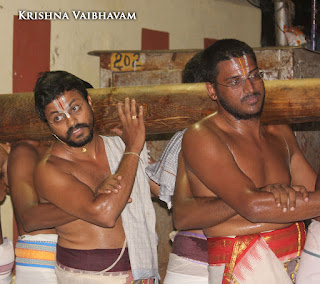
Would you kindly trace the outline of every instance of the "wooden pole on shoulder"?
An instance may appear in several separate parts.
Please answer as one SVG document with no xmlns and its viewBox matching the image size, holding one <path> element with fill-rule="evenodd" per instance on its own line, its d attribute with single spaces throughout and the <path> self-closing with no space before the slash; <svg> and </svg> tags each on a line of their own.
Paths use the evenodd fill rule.
<svg viewBox="0 0 320 284">
<path fill-rule="evenodd" d="M 110 134 L 110 129 L 120 125 L 117 112 L 117 103 L 127 97 L 136 99 L 137 103 L 144 105 L 144 114 L 147 134 L 173 133 L 186 127 L 216 110 L 216 104 L 208 97 L 204 83 L 184 84 L 149 86 L 125 87 L 98 89 L 89 89 L 88 91 L 92 98 L 95 120 L 95 128 L 98 133 L 105 135 Z M 266 99 L 261 120 L 265 123 L 294 123 L 314 121 L 320 120 L 320 79 L 297 79 L 293 80 L 287 80 L 265 81 Z M 0 95 L 0 141 L 5 142 L 27 139 L 41 140 L 50 138 L 51 134 L 47 126 L 38 117 L 34 108 L 34 100 L 33 93 Z"/>
</svg>

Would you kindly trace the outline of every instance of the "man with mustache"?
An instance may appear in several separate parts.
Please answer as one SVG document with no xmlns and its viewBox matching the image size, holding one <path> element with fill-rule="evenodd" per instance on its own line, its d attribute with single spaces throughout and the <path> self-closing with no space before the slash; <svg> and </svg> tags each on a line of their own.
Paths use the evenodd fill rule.
<svg viewBox="0 0 320 284">
<path fill-rule="evenodd" d="M 40 141 L 24 140 L 12 144 L 12 148 L 9 157 L 7 173 L 10 190 L 19 237 L 15 247 L 16 260 L 15 279 L 16 284 L 30 284 L 37 283 L 50 284 L 58 283 L 54 269 L 55 255 L 57 239 L 57 235 L 55 227 L 76 220 L 76 218 L 66 213 L 51 203 L 40 203 L 39 198 L 35 189 L 33 176 L 36 165 L 52 144 L 52 141 Z M 82 81 L 86 88 L 93 88 L 88 82 Z"/>
<path fill-rule="evenodd" d="M 56 273 L 59 283 L 130 283 L 135 280 L 139 283 L 151 283 L 158 280 L 155 223 L 155 215 L 150 195 L 149 182 L 145 174 L 145 168 L 149 162 L 145 144 L 145 131 L 142 106 L 136 112 L 136 101 L 126 98 L 124 106 L 118 103 L 118 111 L 124 130 L 115 129 L 114 132 L 121 137 L 98 136 L 94 131 L 94 118 L 91 100 L 81 79 L 65 71 L 45 72 L 38 80 L 34 89 L 36 109 L 40 117 L 48 126 L 57 140 L 37 165 L 34 176 L 35 186 L 39 194 L 41 202 L 50 202 L 78 220 L 56 227 L 58 238 L 56 257 Z M 109 185 L 115 178 L 120 183 L 117 193 L 110 193 Z"/>
<path fill-rule="evenodd" d="M 251 47 L 243 42 L 232 39 L 225 39 L 215 43 L 202 53 L 203 72 L 209 96 L 217 103 L 218 111 L 210 115 L 188 128 L 184 135 L 180 154 L 173 208 L 176 223 L 180 229 L 191 229 L 190 224 L 198 224 L 197 228 L 202 228 L 208 240 L 209 283 L 291 283 L 295 278 L 305 240 L 305 230 L 303 222 L 295 222 L 315 217 L 320 215 L 320 191 L 309 193 L 309 202 L 304 202 L 306 197 L 297 192 L 296 199 L 292 198 L 292 194 L 305 188 L 309 191 L 315 191 L 316 174 L 303 155 L 290 128 L 283 125 L 262 125 L 260 118 L 263 107 L 265 94 L 264 84 L 257 65 L 256 57 Z M 199 198 L 199 208 L 188 208 L 188 215 L 181 199 L 185 198 L 186 181 L 190 186 L 193 196 Z M 288 209 L 282 210 L 280 200 L 272 195 L 279 190 L 290 194 Z M 222 223 L 212 226 L 212 220 L 216 218 L 220 216 Z M 210 204 L 208 197 L 217 197 L 221 201 Z"/>
</svg>

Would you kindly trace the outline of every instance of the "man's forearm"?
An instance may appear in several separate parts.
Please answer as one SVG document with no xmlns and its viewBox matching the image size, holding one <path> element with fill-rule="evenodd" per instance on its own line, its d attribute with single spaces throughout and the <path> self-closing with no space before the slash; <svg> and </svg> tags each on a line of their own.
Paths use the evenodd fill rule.
<svg viewBox="0 0 320 284">
<path fill-rule="evenodd" d="M 183 201 L 183 204 L 175 202 L 173 208 L 173 212 L 174 224 L 176 228 L 180 230 L 201 229 L 212 227 L 224 222 L 237 214 L 237 212 L 229 206 L 222 200 L 218 198 L 208 197 L 195 197 L 193 198 L 189 198 Z"/>
<path fill-rule="evenodd" d="M 114 176 L 121 176 L 121 188 L 117 193 L 113 193 L 107 194 L 103 193 L 103 188 L 108 185 L 108 179 L 101 185 L 98 193 L 95 200 L 96 206 L 98 206 L 103 214 L 107 213 L 108 217 L 104 217 L 105 221 L 101 220 L 107 227 L 112 227 L 128 202 L 130 197 L 135 178 L 138 165 L 140 161 L 139 157 L 135 155 L 124 155 L 116 173 L 115 172 Z"/>
<path fill-rule="evenodd" d="M 259 198 L 255 198 L 255 201 L 249 203 L 246 209 L 246 212 L 242 212 L 240 215 L 245 218 L 254 223 L 287 223 L 291 222 L 300 221 L 313 218 L 320 216 L 320 191 L 309 193 L 309 201 L 307 202 L 303 199 L 302 194 L 298 192 L 296 194 L 296 207 L 294 211 L 289 210 L 284 213 L 281 207 L 276 206 L 273 195 L 269 193 L 265 192 L 259 192 Z"/>
<path fill-rule="evenodd" d="M 54 228 L 68 223 L 73 221 L 77 219 L 77 218 L 66 213 L 52 204 L 46 203 L 39 204 L 34 206 L 22 214 L 20 219 L 23 227 L 26 232 L 30 232 L 43 229 Z"/>
</svg>

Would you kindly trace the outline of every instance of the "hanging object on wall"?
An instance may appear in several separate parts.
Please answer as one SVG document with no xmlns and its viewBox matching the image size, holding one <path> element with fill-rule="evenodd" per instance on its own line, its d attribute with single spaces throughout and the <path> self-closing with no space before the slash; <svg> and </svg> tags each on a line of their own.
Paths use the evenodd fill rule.
<svg viewBox="0 0 320 284">
<path fill-rule="evenodd" d="M 289 33 L 289 29 L 292 28 L 292 22 L 294 18 L 295 13 L 294 11 L 295 7 L 293 2 L 290 0 L 274 0 L 274 15 L 275 25 L 276 45 L 279 46 L 284 46 L 288 45 L 288 41 L 286 35 L 286 31 L 288 31 Z"/>
<path fill-rule="evenodd" d="M 287 42 L 289 46 L 300 46 L 305 44 L 306 42 L 306 37 L 304 33 L 302 31 L 302 27 L 295 26 L 297 27 L 285 27 L 285 35 Z"/>
</svg>

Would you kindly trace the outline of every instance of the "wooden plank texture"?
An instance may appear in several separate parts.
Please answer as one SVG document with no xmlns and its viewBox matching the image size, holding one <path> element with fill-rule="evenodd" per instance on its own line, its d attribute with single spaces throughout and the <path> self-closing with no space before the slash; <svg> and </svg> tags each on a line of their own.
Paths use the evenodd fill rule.
<svg viewBox="0 0 320 284">
<path fill-rule="evenodd" d="M 146 124 L 147 134 L 172 133 L 182 129 L 216 110 L 216 106 L 207 95 L 204 83 L 197 84 L 182 84 L 151 86 L 127 87 L 96 89 L 88 90 L 92 97 L 95 116 L 95 127 L 99 134 L 109 134 L 112 128 L 119 125 L 117 110 L 116 106 L 118 101 L 123 101 L 125 97 L 135 98 L 139 104 L 143 105 Z M 263 123 L 296 123 L 320 120 L 320 79 L 296 79 L 294 80 L 278 80 L 265 82 L 266 90 L 266 100 L 262 117 Z M 51 137 L 51 133 L 45 124 L 40 121 L 34 109 L 33 93 L 0 95 L 0 141 L 4 142 L 25 139 L 47 139 Z"/>
</svg>

